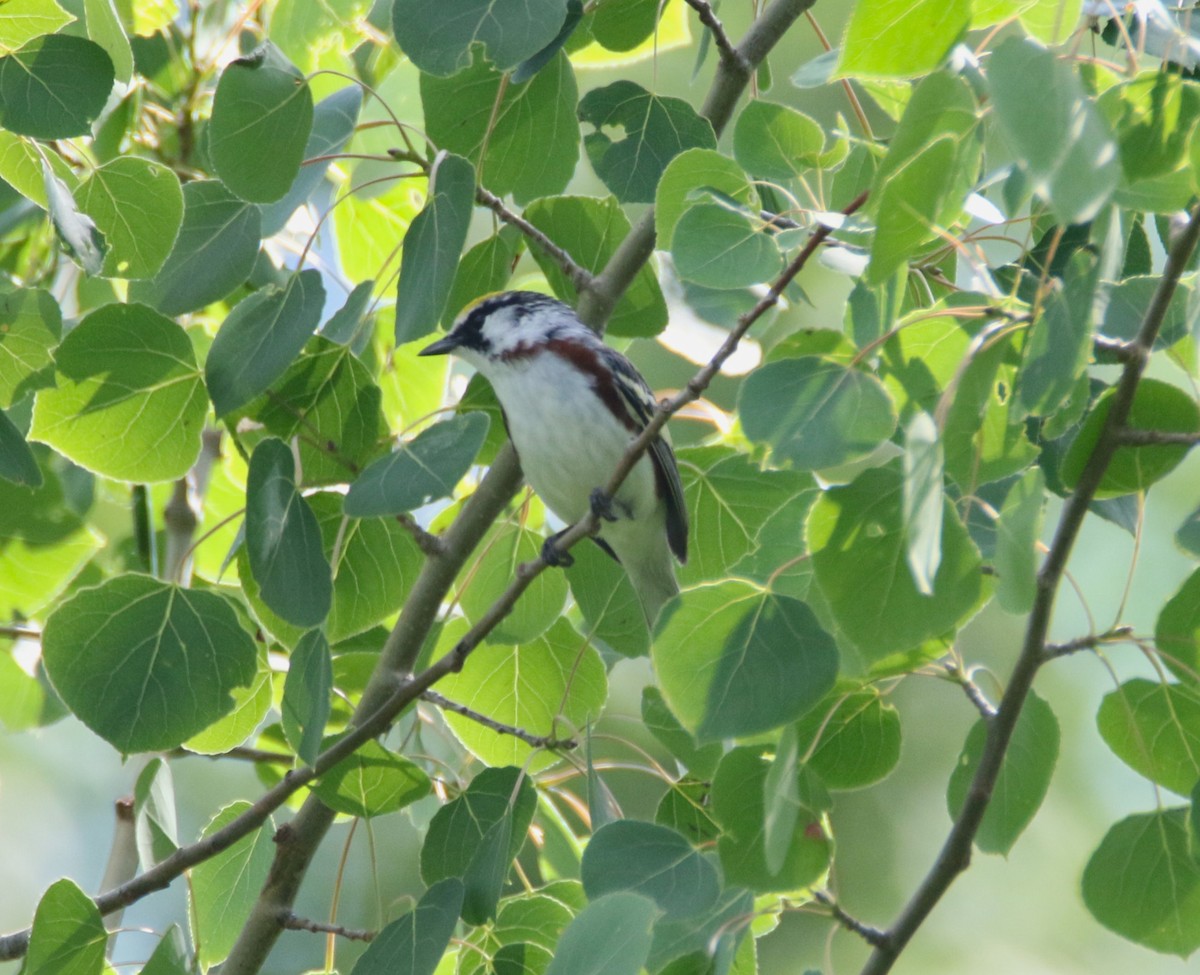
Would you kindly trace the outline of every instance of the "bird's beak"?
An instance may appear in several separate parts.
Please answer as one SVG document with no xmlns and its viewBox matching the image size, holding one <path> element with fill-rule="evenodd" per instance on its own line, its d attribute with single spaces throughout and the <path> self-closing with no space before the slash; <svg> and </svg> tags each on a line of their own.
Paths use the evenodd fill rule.
<svg viewBox="0 0 1200 975">
<path fill-rule="evenodd" d="M 450 353 L 457 349 L 460 343 L 458 338 L 452 334 L 450 334 L 422 349 L 417 355 L 424 356 L 442 355 Z"/>
</svg>

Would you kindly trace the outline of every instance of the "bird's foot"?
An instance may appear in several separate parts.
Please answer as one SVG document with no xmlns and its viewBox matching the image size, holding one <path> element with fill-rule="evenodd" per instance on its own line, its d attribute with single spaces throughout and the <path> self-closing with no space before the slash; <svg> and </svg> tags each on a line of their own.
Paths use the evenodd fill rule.
<svg viewBox="0 0 1200 975">
<path fill-rule="evenodd" d="M 613 522 L 618 520 L 613 499 L 603 488 L 596 487 L 591 493 L 589 499 L 592 512 L 598 520 Z"/>
<path fill-rule="evenodd" d="M 556 533 L 546 538 L 541 549 L 541 559 L 549 566 L 554 567 L 567 568 L 574 564 L 574 559 L 569 552 L 558 548 L 558 542 L 566 530 Z"/>
</svg>

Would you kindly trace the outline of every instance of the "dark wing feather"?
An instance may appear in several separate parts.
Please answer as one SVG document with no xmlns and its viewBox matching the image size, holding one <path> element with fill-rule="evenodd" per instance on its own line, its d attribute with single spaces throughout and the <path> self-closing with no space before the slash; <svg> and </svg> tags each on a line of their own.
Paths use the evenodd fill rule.
<svg viewBox="0 0 1200 975">
<path fill-rule="evenodd" d="M 688 521 L 686 503 L 676 460 L 669 442 L 661 435 L 651 443 L 648 452 L 654 467 L 657 484 L 666 504 L 666 524 L 668 540 L 671 549 L 682 564 L 687 561 Z M 606 347 L 605 361 L 612 368 L 618 389 L 640 428 L 645 428 L 658 405 L 653 393 L 643 378 L 626 358 L 615 351 Z"/>
</svg>

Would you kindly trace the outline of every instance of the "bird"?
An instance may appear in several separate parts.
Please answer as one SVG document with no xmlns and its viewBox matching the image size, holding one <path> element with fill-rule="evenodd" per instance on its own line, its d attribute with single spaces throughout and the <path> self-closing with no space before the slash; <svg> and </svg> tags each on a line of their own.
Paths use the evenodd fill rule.
<svg viewBox="0 0 1200 975">
<path fill-rule="evenodd" d="M 543 294 L 523 290 L 488 293 L 463 308 L 448 334 L 419 351 L 422 356 L 455 354 L 477 370 L 494 388 L 510 440 L 517 451 L 525 477 L 550 510 L 569 527 L 594 510 L 600 525 L 595 541 L 622 565 L 640 599 L 648 624 L 653 625 L 663 605 L 679 592 L 672 555 L 682 564 L 687 559 L 688 519 L 678 465 L 665 429 L 650 445 L 612 499 L 603 490 L 633 439 L 648 425 L 658 404 L 648 384 L 628 359 L 610 347 L 563 302 Z M 548 538 L 541 552 L 548 564 L 567 566 L 574 560 L 555 546 L 562 531 Z"/>
</svg>

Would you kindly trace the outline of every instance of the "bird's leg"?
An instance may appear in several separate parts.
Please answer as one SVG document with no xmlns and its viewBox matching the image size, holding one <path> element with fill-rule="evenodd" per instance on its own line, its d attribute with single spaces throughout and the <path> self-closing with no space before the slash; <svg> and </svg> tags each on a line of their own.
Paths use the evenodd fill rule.
<svg viewBox="0 0 1200 975">
<path fill-rule="evenodd" d="M 613 499 L 603 488 L 597 487 L 590 493 L 589 500 L 592 513 L 600 520 L 611 522 L 616 522 L 618 518 Z"/>
<path fill-rule="evenodd" d="M 564 529 L 546 538 L 541 549 L 541 558 L 548 566 L 555 567 L 567 568 L 574 564 L 574 559 L 569 552 L 559 549 L 557 543 L 568 529 Z"/>
</svg>

